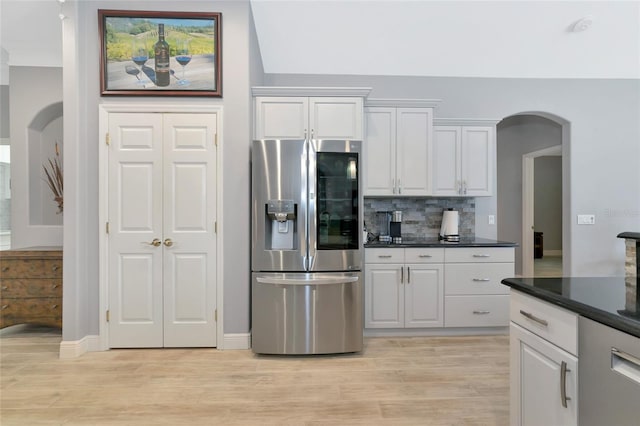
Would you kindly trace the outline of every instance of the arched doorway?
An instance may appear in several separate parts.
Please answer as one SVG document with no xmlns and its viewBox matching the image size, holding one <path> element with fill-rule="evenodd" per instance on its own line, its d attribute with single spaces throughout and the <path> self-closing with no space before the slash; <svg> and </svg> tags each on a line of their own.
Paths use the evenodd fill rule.
<svg viewBox="0 0 640 426">
<path fill-rule="evenodd" d="M 516 251 L 516 274 L 522 276 L 551 276 L 570 275 L 570 229 L 571 225 L 570 216 L 569 152 L 570 122 L 561 117 L 545 112 L 521 112 L 504 118 L 497 126 L 497 213 L 499 217 L 497 235 L 499 240 L 515 241 L 519 245 Z M 545 207 L 539 215 L 538 228 L 536 230 L 535 205 L 535 174 L 533 170 L 537 159 L 548 164 L 557 163 L 561 170 L 557 172 L 556 182 L 548 179 L 552 174 L 547 167 L 539 177 L 548 178 L 542 180 L 538 179 L 538 194 L 542 193 L 542 200 L 551 198 L 557 200 L 557 214 L 550 211 L 552 207 Z M 543 247 L 535 244 L 534 232 L 542 232 L 544 237 L 545 229 L 547 233 L 547 259 L 541 264 L 550 265 L 555 269 L 539 270 L 537 275 L 534 269 L 534 259 L 536 255 L 544 257 Z M 557 258 L 550 260 L 549 255 Z"/>
</svg>

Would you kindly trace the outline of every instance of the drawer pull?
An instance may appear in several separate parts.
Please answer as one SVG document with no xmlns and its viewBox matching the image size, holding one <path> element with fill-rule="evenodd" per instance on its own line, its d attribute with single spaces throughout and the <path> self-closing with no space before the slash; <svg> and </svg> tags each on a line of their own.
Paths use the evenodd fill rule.
<svg viewBox="0 0 640 426">
<path fill-rule="evenodd" d="M 520 313 L 527 318 L 544 326 L 548 326 L 548 322 L 545 320 L 539 318 L 528 312 L 521 310 L 520 309 Z"/>
<path fill-rule="evenodd" d="M 638 358 L 630 354 L 624 352 L 614 347 L 611 348 L 611 353 L 615 356 L 623 359 L 636 366 L 636 367 L 640 367 L 640 358 Z"/>
<path fill-rule="evenodd" d="M 2 272 L 6 272 L 9 271 L 10 268 L 7 266 L 3 267 L 2 268 Z"/>
<path fill-rule="evenodd" d="M 477 282 L 488 282 L 491 280 L 488 278 L 473 278 L 472 281 Z"/>
<path fill-rule="evenodd" d="M 421 254 L 420 253 L 419 258 L 431 258 L 434 256 L 430 255 Z"/>
<path fill-rule="evenodd" d="M 53 267 L 52 265 L 52 270 L 55 271 L 57 271 L 59 269 L 59 265 L 54 265 Z"/>
<path fill-rule="evenodd" d="M 0 309 L 3 310 L 7 309 L 9 306 L 10 305 L 4 304 L 6 305 L 2 305 L 2 307 Z"/>
<path fill-rule="evenodd" d="M 6 286 L 2 286 L 2 290 L 8 290 L 8 287 Z"/>
<path fill-rule="evenodd" d="M 51 309 L 55 309 L 58 308 L 59 305 L 55 304 L 51 307 Z"/>
<path fill-rule="evenodd" d="M 378 255 L 379 258 L 390 258 L 393 256 L 389 255 Z"/>
<path fill-rule="evenodd" d="M 478 258 L 488 258 L 491 256 L 488 254 L 474 254 L 473 257 Z"/>
<path fill-rule="evenodd" d="M 567 364 L 564 360 L 561 363 L 560 379 L 561 401 L 563 407 L 567 409 L 567 402 L 572 399 L 566 395 L 566 373 L 572 371 L 567 368 Z"/>
<path fill-rule="evenodd" d="M 484 310 L 474 310 L 473 313 L 475 315 L 483 315 L 490 314 L 490 311 Z"/>
<path fill-rule="evenodd" d="M 52 289 L 57 289 L 59 286 L 59 284 L 53 284 L 52 287 Z"/>
</svg>

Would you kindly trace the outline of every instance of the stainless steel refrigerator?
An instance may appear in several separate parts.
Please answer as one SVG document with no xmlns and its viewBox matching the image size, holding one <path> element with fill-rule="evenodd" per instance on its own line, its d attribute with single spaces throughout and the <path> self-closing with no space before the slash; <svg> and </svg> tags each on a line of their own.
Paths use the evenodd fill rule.
<svg viewBox="0 0 640 426">
<path fill-rule="evenodd" d="M 268 354 L 316 354 L 356 352 L 361 350 L 363 341 L 362 264 L 362 200 L 360 176 L 361 142 L 340 140 L 254 140 L 252 147 L 252 346 L 253 352 Z"/>
</svg>

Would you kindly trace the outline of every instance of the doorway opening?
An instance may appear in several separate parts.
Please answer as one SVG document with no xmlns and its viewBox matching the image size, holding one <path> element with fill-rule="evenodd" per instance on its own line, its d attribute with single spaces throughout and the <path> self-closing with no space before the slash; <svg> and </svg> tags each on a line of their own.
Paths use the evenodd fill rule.
<svg viewBox="0 0 640 426">
<path fill-rule="evenodd" d="M 497 232 L 498 240 L 517 242 L 515 269 L 516 275 L 528 277 L 539 276 L 569 276 L 571 271 L 570 256 L 570 208 L 569 155 L 570 123 L 561 117 L 544 112 L 523 112 L 506 117 L 497 125 L 497 213 L 499 218 Z"/>
</svg>

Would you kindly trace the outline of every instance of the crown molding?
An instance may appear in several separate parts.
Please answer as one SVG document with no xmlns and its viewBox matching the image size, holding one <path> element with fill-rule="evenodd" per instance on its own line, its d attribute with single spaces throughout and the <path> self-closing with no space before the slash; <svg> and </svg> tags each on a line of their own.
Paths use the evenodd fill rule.
<svg viewBox="0 0 640 426">
<path fill-rule="evenodd" d="M 433 126 L 490 126 L 495 125 L 502 120 L 500 119 L 474 119 L 452 118 L 433 118 Z"/>
<path fill-rule="evenodd" d="M 377 98 L 370 98 L 365 100 L 364 107 L 404 107 L 409 108 L 413 107 L 420 108 L 434 108 L 442 101 L 439 99 L 409 99 Z"/>
<path fill-rule="evenodd" d="M 323 96 L 346 97 L 367 97 L 373 88 L 369 87 L 294 87 L 272 86 L 256 86 L 252 88 L 252 96 Z"/>
</svg>

